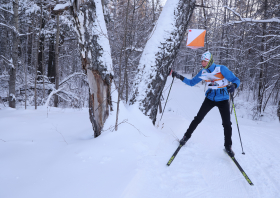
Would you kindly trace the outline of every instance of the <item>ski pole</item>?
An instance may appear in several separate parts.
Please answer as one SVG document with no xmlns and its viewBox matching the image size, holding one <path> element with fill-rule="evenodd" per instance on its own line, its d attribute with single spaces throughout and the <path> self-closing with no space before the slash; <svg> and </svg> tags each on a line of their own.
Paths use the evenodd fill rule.
<svg viewBox="0 0 280 198">
<path fill-rule="evenodd" d="M 172 85 L 174 81 L 174 76 L 173 78 L 169 92 L 166 100 L 164 108 L 162 114 L 160 121 L 161 121 L 162 117 L 164 113 L 164 112 L 168 99 L 172 86 Z M 171 72 L 172 72 L 172 71 L 171 70 Z"/>
<path fill-rule="evenodd" d="M 244 151 L 243 150 L 242 142 L 240 132 L 238 123 L 235 109 L 233 97 L 233 93 L 231 93 L 231 95 L 232 103 L 235 115 L 237 125 L 239 136 L 242 149 L 242 154 L 245 155 Z"/>
</svg>

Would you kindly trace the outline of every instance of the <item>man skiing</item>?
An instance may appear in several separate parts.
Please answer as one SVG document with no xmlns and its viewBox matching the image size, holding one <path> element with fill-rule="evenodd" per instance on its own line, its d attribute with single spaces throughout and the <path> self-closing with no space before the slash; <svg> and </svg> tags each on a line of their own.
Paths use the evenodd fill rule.
<svg viewBox="0 0 280 198">
<path fill-rule="evenodd" d="M 208 112 L 214 107 L 217 106 L 221 115 L 223 128 L 224 128 L 224 144 L 226 152 L 232 157 L 235 155 L 231 148 L 232 142 L 231 138 L 232 134 L 232 130 L 230 118 L 230 111 L 228 99 L 229 99 L 229 93 L 234 93 L 235 89 L 240 86 L 240 81 L 226 66 L 220 65 L 216 65 L 213 60 L 212 54 L 208 51 L 201 55 L 201 62 L 203 69 L 191 80 L 184 77 L 174 71 L 172 73 L 172 77 L 175 77 L 181 80 L 189 86 L 193 86 L 200 82 L 203 78 L 207 82 L 208 88 L 205 94 L 205 99 L 200 109 L 181 140 L 180 139 L 180 144 L 183 145 L 187 142 L 198 125 L 203 119 Z M 233 82 L 229 86 L 228 81 Z"/>
</svg>

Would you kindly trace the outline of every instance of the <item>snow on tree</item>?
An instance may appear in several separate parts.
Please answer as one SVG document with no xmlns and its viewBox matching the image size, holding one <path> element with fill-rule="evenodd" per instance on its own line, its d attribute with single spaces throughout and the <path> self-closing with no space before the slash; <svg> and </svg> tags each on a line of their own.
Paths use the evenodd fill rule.
<svg viewBox="0 0 280 198">
<path fill-rule="evenodd" d="M 151 119 L 154 124 L 156 120 L 158 106 L 160 102 L 160 98 L 168 76 L 170 71 L 171 65 L 175 58 L 186 31 L 189 20 L 195 7 L 195 0 L 168 0 L 166 3 L 156 24 L 146 45 L 139 63 L 137 74 L 134 84 L 134 89 L 130 100 L 130 104 L 138 104 L 141 111 Z"/>
<path fill-rule="evenodd" d="M 102 128 L 109 114 L 110 108 L 112 108 L 111 103 L 111 86 L 113 75 L 112 63 L 110 51 L 110 48 L 104 16 L 103 12 L 105 8 L 102 4 L 101 0 L 96 0 L 92 1 L 88 0 L 83 1 L 77 0 L 71 0 L 72 9 L 72 13 L 74 17 L 75 26 L 78 37 L 82 60 L 82 67 L 86 70 L 90 89 L 89 104 L 89 110 L 90 118 L 93 128 L 95 137 L 100 136 Z"/>
</svg>

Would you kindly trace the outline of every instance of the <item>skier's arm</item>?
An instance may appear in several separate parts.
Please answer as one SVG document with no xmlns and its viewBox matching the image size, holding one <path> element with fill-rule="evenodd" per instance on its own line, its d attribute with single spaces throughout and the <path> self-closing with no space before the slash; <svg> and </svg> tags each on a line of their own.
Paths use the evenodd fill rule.
<svg viewBox="0 0 280 198">
<path fill-rule="evenodd" d="M 238 88 L 240 84 L 240 82 L 239 78 L 236 77 L 233 73 L 234 72 L 232 72 L 225 66 L 221 66 L 221 73 L 226 79 L 234 84 L 236 84 L 236 88 Z"/>
<path fill-rule="evenodd" d="M 201 72 L 203 71 L 200 71 L 194 78 L 190 80 L 191 79 L 184 78 L 182 81 L 188 85 L 190 86 L 194 86 L 195 85 L 201 81 L 203 80 L 200 78 L 199 77 L 201 76 Z"/>
</svg>

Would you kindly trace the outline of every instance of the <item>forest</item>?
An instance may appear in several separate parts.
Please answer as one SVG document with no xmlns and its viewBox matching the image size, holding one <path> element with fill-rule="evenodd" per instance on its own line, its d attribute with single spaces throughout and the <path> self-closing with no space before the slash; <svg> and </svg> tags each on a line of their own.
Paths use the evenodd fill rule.
<svg viewBox="0 0 280 198">
<path fill-rule="evenodd" d="M 56 0 L 0 0 L 0 107 L 23 108 L 43 106 L 66 108 L 89 108 L 89 115 L 96 138 L 101 134 L 103 126 L 111 111 L 118 114 L 120 102 L 130 105 L 138 105 L 139 109 L 155 123 L 158 112 L 161 113 L 165 100 L 162 95 L 171 68 L 183 74 L 196 75 L 201 69 L 200 58 L 202 53 L 209 50 L 213 55 L 215 64 L 226 65 L 241 81 L 241 85 L 236 91 L 234 97 L 242 97 L 244 101 L 250 102 L 251 119 L 258 120 L 269 107 L 273 114 L 280 116 L 280 2 L 276 0 L 168 0 L 164 2 L 160 0 Z M 186 47 L 188 29 L 206 29 L 205 47 L 194 50 Z M 117 116 L 115 130 L 117 130 L 119 121 Z M 117 109 L 113 109 L 112 103 L 117 103 Z M 112 93 L 117 93 L 117 97 L 112 97 Z"/>
</svg>

